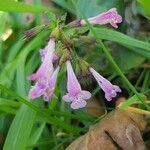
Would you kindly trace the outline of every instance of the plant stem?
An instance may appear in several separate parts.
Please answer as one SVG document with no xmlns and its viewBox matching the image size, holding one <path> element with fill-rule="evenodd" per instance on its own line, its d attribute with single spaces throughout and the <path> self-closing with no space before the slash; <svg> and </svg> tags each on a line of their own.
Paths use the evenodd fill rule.
<svg viewBox="0 0 150 150">
<path fill-rule="evenodd" d="M 127 111 L 130 111 L 131 112 L 140 114 L 145 115 L 149 115 L 150 117 L 150 112 L 145 110 L 140 109 L 132 107 L 127 107 Z"/>
</svg>

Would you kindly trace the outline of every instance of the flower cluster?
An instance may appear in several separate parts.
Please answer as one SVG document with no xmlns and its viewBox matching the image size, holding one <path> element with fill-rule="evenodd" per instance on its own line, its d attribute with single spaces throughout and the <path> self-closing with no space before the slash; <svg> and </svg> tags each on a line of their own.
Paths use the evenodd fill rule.
<svg viewBox="0 0 150 150">
<path fill-rule="evenodd" d="M 44 101 L 48 101 L 52 99 L 58 74 L 60 69 L 60 62 L 56 65 L 54 65 L 55 61 L 60 60 L 62 60 L 56 55 L 55 51 L 56 43 L 56 38 L 53 36 L 51 36 L 47 45 L 44 49 L 40 49 L 41 62 L 42 62 L 38 70 L 34 73 L 28 77 L 28 80 L 33 80 L 35 81 L 35 85 L 31 87 L 30 91 L 29 92 L 29 96 L 31 99 L 35 99 L 41 96 L 43 96 Z M 61 61 L 66 64 L 67 72 L 67 93 L 61 98 L 65 101 L 71 103 L 71 108 L 76 109 L 82 108 L 86 106 L 87 102 L 91 97 L 92 96 L 90 92 L 85 90 L 82 90 L 81 86 L 74 72 L 72 65 L 71 56 L 66 59 L 67 60 Z M 117 92 L 121 92 L 121 89 L 116 85 L 112 85 L 108 80 L 103 77 L 91 67 L 88 67 L 88 71 L 95 79 L 105 94 L 105 98 L 109 101 L 111 101 L 117 94 Z M 113 27 L 117 28 L 117 23 L 120 23 L 122 20 L 121 16 L 119 16 L 115 8 L 113 8 L 108 11 L 101 14 L 95 17 L 91 18 L 88 19 L 89 22 L 93 24 L 103 24 L 110 23 Z M 80 20 L 82 25 L 86 24 L 84 20 Z"/>
<path fill-rule="evenodd" d="M 42 64 L 41 65 L 37 71 L 37 72 L 33 74 L 28 77 L 28 80 L 35 80 L 36 82 L 36 84 L 32 87 L 31 88 L 29 92 L 29 98 L 30 96 L 33 100 L 34 99 L 43 95 L 45 101 L 47 101 L 52 98 L 58 73 L 60 68 L 59 65 L 54 71 L 53 63 L 53 59 L 55 47 L 55 39 L 53 38 L 51 38 L 48 43 L 44 50 L 42 50 L 40 51 Z"/>
</svg>

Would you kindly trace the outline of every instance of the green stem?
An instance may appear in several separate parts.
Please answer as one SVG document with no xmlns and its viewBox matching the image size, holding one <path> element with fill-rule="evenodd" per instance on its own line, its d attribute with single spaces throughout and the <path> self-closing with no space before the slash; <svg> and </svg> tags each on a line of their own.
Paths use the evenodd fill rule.
<svg viewBox="0 0 150 150">
<path fill-rule="evenodd" d="M 143 83 L 141 91 L 142 92 L 144 93 L 148 86 L 148 82 L 150 78 L 149 79 L 150 75 L 150 71 L 148 70 L 146 70 L 146 71 Z"/>
<path fill-rule="evenodd" d="M 150 111 L 150 106 L 145 103 L 145 102 L 136 90 L 135 88 L 129 81 L 120 69 L 116 63 L 113 59 L 109 51 L 105 46 L 101 40 L 97 37 L 97 35 L 92 26 L 88 21 L 87 19 L 78 6 L 78 4 L 76 4 L 76 2 L 72 0 L 72 2 L 75 6 L 78 11 L 84 19 L 86 22 L 89 29 L 92 33 L 95 38 L 99 48 L 103 48 L 102 49 L 110 63 L 111 65 L 112 63 L 112 65 L 120 77 L 122 77 L 123 81 L 127 84 L 132 91 L 132 92 L 136 94 L 139 99 L 148 110 Z"/>
<path fill-rule="evenodd" d="M 145 68 L 144 68 L 137 81 L 135 85 L 136 89 L 138 87 L 142 80 L 145 74 L 146 70 Z"/>
</svg>

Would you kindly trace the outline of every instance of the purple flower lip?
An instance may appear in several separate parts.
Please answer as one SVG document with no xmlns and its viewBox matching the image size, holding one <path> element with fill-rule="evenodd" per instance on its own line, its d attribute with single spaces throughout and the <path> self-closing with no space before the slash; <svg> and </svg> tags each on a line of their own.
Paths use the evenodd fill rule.
<svg viewBox="0 0 150 150">
<path fill-rule="evenodd" d="M 45 101 L 49 101 L 52 98 L 55 87 L 57 76 L 60 69 L 59 65 L 55 70 L 50 77 L 41 78 L 38 80 L 37 81 L 35 85 L 31 87 L 30 91 L 29 92 L 29 96 L 32 100 L 33 99 L 37 98 L 43 95 Z"/>
<path fill-rule="evenodd" d="M 92 68 L 90 66 L 89 70 L 96 80 L 101 88 L 105 93 L 105 98 L 109 101 L 113 100 L 111 99 L 115 97 L 116 97 L 118 91 L 119 94 L 121 92 L 121 88 L 120 90 L 119 86 L 115 85 L 113 85 L 109 82 L 111 81 L 109 81 L 103 77 L 97 72 Z"/>
<path fill-rule="evenodd" d="M 114 28 L 118 28 L 118 25 L 117 24 L 122 22 L 122 18 L 118 13 L 116 9 L 117 8 L 113 8 L 109 10 L 98 15 L 94 17 L 88 18 L 89 23 L 94 24 L 98 24 L 102 25 L 110 23 Z M 80 21 L 81 25 L 85 25 L 86 24 L 85 20 L 81 19 L 83 20 Z"/>
<path fill-rule="evenodd" d="M 86 106 L 87 102 L 85 101 L 91 98 L 91 93 L 88 91 L 82 90 L 80 85 L 76 77 L 72 67 L 71 64 L 72 63 L 68 60 L 67 62 L 66 60 L 67 72 L 67 77 L 68 75 L 67 84 L 67 89 L 68 93 L 67 94 L 63 96 L 63 100 L 67 102 L 71 102 L 71 108 L 76 109 L 82 108 Z"/>
</svg>

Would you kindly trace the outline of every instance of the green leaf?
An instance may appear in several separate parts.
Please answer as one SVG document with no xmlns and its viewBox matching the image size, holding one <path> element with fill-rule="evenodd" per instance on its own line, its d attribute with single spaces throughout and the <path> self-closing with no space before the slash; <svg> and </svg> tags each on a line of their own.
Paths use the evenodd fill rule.
<svg viewBox="0 0 150 150">
<path fill-rule="evenodd" d="M 111 29 L 94 27 L 94 29 L 97 35 L 97 37 L 101 39 L 113 41 L 122 45 L 128 48 L 132 51 L 137 53 L 147 58 L 150 58 L 150 43 L 141 41 L 128 36 L 124 34 L 117 31 L 115 31 Z"/>
<path fill-rule="evenodd" d="M 146 58 L 142 56 L 141 55 L 134 52 L 125 47 L 120 45 L 116 45 L 116 47 L 112 46 L 114 47 L 110 50 L 112 50 L 112 54 L 114 58 L 114 59 L 117 63 L 121 69 L 121 70 L 125 71 L 133 68 L 136 67 L 145 61 Z"/>
<path fill-rule="evenodd" d="M 4 146 L 3 150 L 25 150 L 26 146 L 27 145 L 29 136 L 30 136 L 31 130 L 33 126 L 35 120 L 36 112 L 30 109 L 26 106 L 25 105 L 21 107 L 21 108 L 17 113 L 17 114 L 10 127 L 8 133 L 6 140 L 4 144 Z"/>
<path fill-rule="evenodd" d="M 75 14 L 75 12 L 74 7 L 73 7 L 71 2 L 70 1 L 66 2 L 66 0 L 51 0 L 54 2 L 58 5 L 65 9 L 69 12 L 73 14 Z"/>
<path fill-rule="evenodd" d="M 27 12 L 36 13 L 40 13 L 48 11 L 54 11 L 54 9 L 52 9 L 45 7 L 35 6 L 27 4 L 21 2 L 17 2 L 13 0 L 0 0 L 0 11 L 15 12 Z"/>
<path fill-rule="evenodd" d="M 76 0 L 76 2 L 79 8 L 83 13 L 84 11 L 84 15 L 87 17 L 92 17 L 103 12 L 108 10 L 114 7 L 118 9 L 116 10 L 120 10 L 123 11 L 124 9 L 124 2 L 120 2 L 120 0 L 81 0 L 83 1 L 79 0 Z M 76 10 L 76 15 L 79 19 L 80 18 L 82 17 L 79 12 L 80 11 Z M 120 11 L 119 12 L 120 14 Z"/>
<path fill-rule="evenodd" d="M 7 62 L 9 62 L 13 60 L 21 48 L 24 43 L 25 43 L 25 40 L 22 40 L 22 38 L 20 36 L 18 40 L 17 38 L 17 42 L 10 48 L 7 58 Z"/>
<path fill-rule="evenodd" d="M 42 133 L 45 126 L 45 122 L 41 124 L 37 127 L 36 128 L 34 132 L 30 138 L 28 142 L 29 147 L 31 145 L 35 145 L 39 139 Z"/>
<path fill-rule="evenodd" d="M 16 109 L 10 108 L 12 107 L 4 106 L 2 107 L 0 107 L 0 111 L 5 112 L 9 114 L 16 114 Z"/>
<path fill-rule="evenodd" d="M 150 0 L 137 0 L 143 7 L 146 13 L 146 14 L 150 16 Z"/>
<path fill-rule="evenodd" d="M 15 101 L 3 98 L 0 98 L 0 107 L 3 106 L 5 106 L 16 107 L 16 108 L 20 106 L 20 103 Z"/>
<path fill-rule="evenodd" d="M 130 106 L 136 102 L 139 102 L 139 98 L 135 95 L 131 97 L 124 102 L 120 104 L 122 105 L 119 106 L 119 108 L 123 108 L 123 109 L 128 107 L 129 106 Z M 141 98 L 145 101 L 146 100 L 146 96 L 140 93 Z"/>
</svg>

